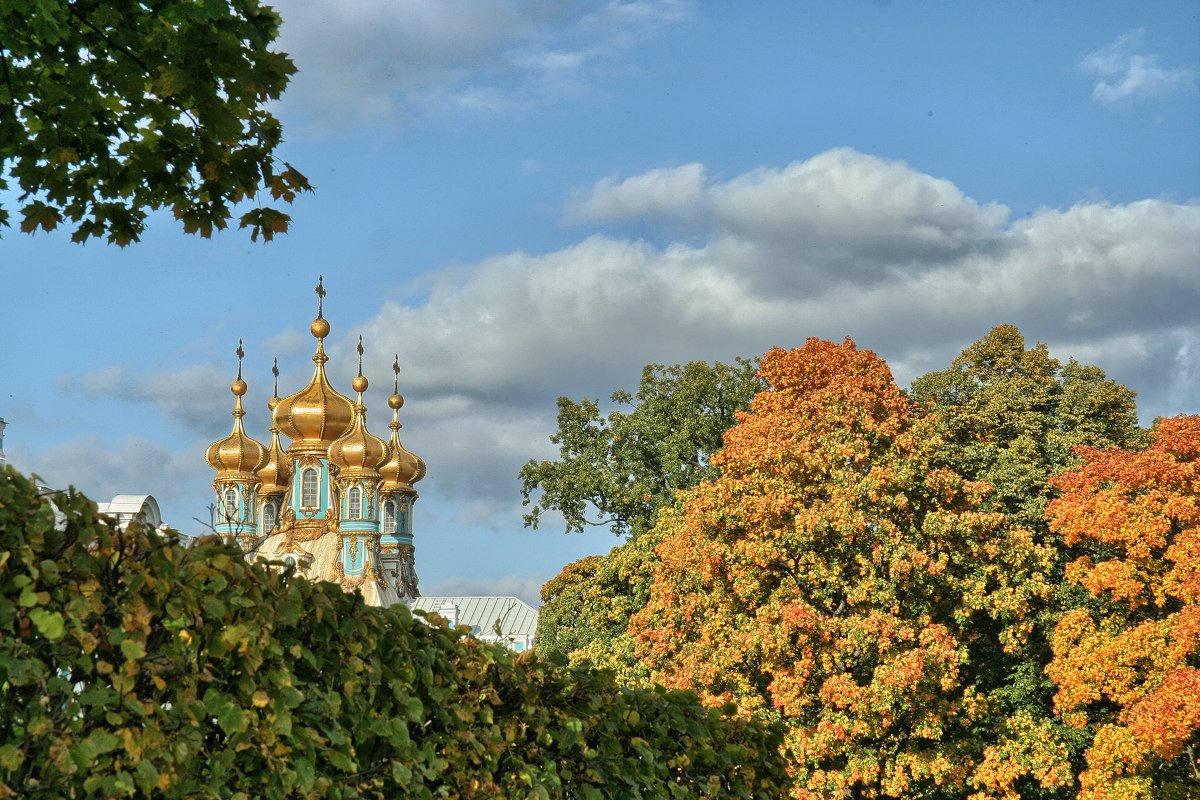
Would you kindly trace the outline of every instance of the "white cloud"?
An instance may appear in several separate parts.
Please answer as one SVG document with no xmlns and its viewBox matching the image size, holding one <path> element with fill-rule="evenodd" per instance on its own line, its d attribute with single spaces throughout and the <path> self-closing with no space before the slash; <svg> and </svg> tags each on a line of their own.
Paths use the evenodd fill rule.
<svg viewBox="0 0 1200 800">
<path fill-rule="evenodd" d="M 569 206 L 567 217 L 572 221 L 613 221 L 642 216 L 690 217 L 699 212 L 706 179 L 704 165 L 693 163 L 677 167 L 657 169 L 619 181 L 613 176 L 598 181 L 587 193 L 578 193 Z"/>
<path fill-rule="evenodd" d="M 903 164 L 837 149 L 779 168 L 762 168 L 722 181 L 704 178 L 700 189 L 661 194 L 671 201 L 646 201 L 678 175 L 667 169 L 601 186 L 592 196 L 623 195 L 627 214 L 650 226 L 668 207 L 677 218 L 692 218 L 702 235 L 697 243 L 634 241 L 595 234 L 569 247 L 543 254 L 514 252 L 427 277 L 429 292 L 413 303 L 391 301 L 328 347 L 331 353 L 350 353 L 359 332 L 370 344 L 365 370 L 373 380 L 370 423 L 379 435 L 386 431 L 391 354 L 401 352 L 404 442 L 431 467 L 421 490 L 456 502 L 464 521 L 511 529 L 520 524 L 518 470 L 527 459 L 551 457 L 556 396 L 605 398 L 616 388 L 635 388 L 642 364 L 758 355 L 773 345 L 798 346 L 811 335 L 837 340 L 848 335 L 887 358 L 902 386 L 929 369 L 943 368 L 961 349 L 999 323 L 1015 322 L 1030 340 L 1048 341 L 1056 355 L 1096 363 L 1141 391 L 1140 406 L 1149 415 L 1198 410 L 1194 383 L 1200 327 L 1194 308 L 1200 295 L 1200 205 L 1147 200 L 1125 205 L 1083 204 L 1067 209 L 1045 209 L 1010 223 L 1008 209 L 969 198 L 953 185 Z M 228 426 L 227 375 L 182 371 L 171 379 L 137 383 L 138 395 L 178 416 L 202 420 L 212 441 Z M 94 391 L 130 385 L 123 376 L 101 372 L 80 383 Z M 329 365 L 336 385 L 347 389 L 350 362 L 340 357 Z M 246 421 L 264 430 L 266 414 L 250 411 Z M 295 391 L 302 383 L 281 381 L 281 391 Z"/>
<path fill-rule="evenodd" d="M 1108 45 L 1086 56 L 1080 63 L 1081 71 L 1096 79 L 1092 93 L 1093 98 L 1106 105 L 1115 105 L 1138 100 L 1160 98 L 1178 91 L 1195 90 L 1197 73 L 1195 69 L 1179 67 L 1170 68 L 1159 65 L 1157 55 L 1142 53 L 1144 33 L 1138 28 L 1124 34 Z"/>
<path fill-rule="evenodd" d="M 476 113 L 494 113 L 587 93 L 590 81 L 620 54 L 641 44 L 658 29 L 685 17 L 683 4 L 672 0 L 648 2 L 616 2 L 553 0 L 531 4 L 512 0 L 469 0 L 449 4 L 438 0 L 351 0 L 329 4 L 281 0 L 276 5 L 284 20 L 278 48 L 290 54 L 299 69 L 283 101 L 284 111 L 313 129 L 328 130 L 363 124 L 390 124 L 417 113 L 442 113 L 454 108 Z"/>
</svg>

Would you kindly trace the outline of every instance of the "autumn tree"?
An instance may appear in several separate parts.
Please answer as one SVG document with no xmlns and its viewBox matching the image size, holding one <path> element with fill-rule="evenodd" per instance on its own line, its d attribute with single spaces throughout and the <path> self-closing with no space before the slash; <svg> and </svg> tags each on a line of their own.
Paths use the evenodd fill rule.
<svg viewBox="0 0 1200 800">
<path fill-rule="evenodd" d="M 1034 762 L 1040 784 L 1063 784 L 1070 778 L 1062 753 L 1031 748 L 1021 729 L 1038 727 L 1036 719 L 1020 716 L 989 730 L 988 697 L 974 682 L 975 639 L 992 635 L 1009 652 L 1023 647 L 1032 603 L 1050 590 L 1044 578 L 1054 557 L 1028 530 L 1008 524 L 1004 515 L 979 509 L 989 489 L 935 463 L 941 443 L 936 424 L 918 415 L 880 358 L 848 341 L 840 345 L 813 339 L 798 351 L 771 350 L 762 360 L 761 375 L 768 385 L 725 437 L 726 447 L 711 459 L 720 476 L 685 494 L 680 508 L 664 512 L 658 524 L 663 540 L 648 605 L 631 620 L 630 630 L 654 678 L 672 686 L 694 688 L 712 703 L 735 702 L 743 711 L 779 715 L 787 725 L 797 798 L 976 796 L 1015 798 L 1025 772 L 1013 772 L 1012 762 Z"/>
<path fill-rule="evenodd" d="M 632 656 L 632 643 L 625 634 L 629 617 L 645 604 L 649 591 L 649 577 L 656 559 L 653 542 L 638 542 L 652 527 L 659 509 L 674 503 L 676 492 L 717 474 L 708 457 L 722 446 L 722 436 L 760 386 L 753 362 L 741 359 L 730 365 L 697 361 L 675 366 L 646 365 L 636 395 L 620 389 L 610 399 L 619 408 L 602 415 L 598 400 L 558 398 L 557 432 L 550 439 L 561 448 L 559 460 L 530 461 L 520 470 L 524 503 L 533 507 L 525 517 L 526 526 L 537 528 L 547 510 L 561 514 L 568 532 L 583 530 L 586 525 L 605 526 L 632 540 L 604 556 L 592 556 L 568 566 L 544 587 L 538 633 L 539 649 L 546 655 L 555 654 L 578 665 L 597 664 L 613 668 L 630 680 L 645 673 Z"/>
<path fill-rule="evenodd" d="M 939 447 L 932 459 L 969 479 L 986 482 L 992 487 L 981 507 L 1004 514 L 1009 523 L 1032 531 L 1037 542 L 1049 544 L 1054 557 L 1048 579 L 1056 586 L 1054 593 L 1036 602 L 1028 643 L 1017 651 L 1005 652 L 995 636 L 981 636 L 973 642 L 974 681 L 993 698 L 988 710 L 998 723 L 1010 718 L 1030 718 L 1039 722 L 1024 733 L 1037 739 L 1022 746 L 1026 749 L 1048 739 L 1070 752 L 1077 767 L 1090 740 L 1089 731 L 1071 728 L 1056 718 L 1053 706 L 1055 687 L 1044 672 L 1051 657 L 1049 639 L 1061 613 L 1081 604 L 1080 588 L 1061 580 L 1069 556 L 1059 537 L 1050 534 L 1044 515 L 1047 503 L 1058 493 L 1049 476 L 1080 463 L 1074 448 L 1083 445 L 1100 448 L 1140 446 L 1145 434 L 1137 425 L 1134 392 L 1108 378 L 1099 367 L 1071 360 L 1064 364 L 1051 356 L 1043 342 L 1029 347 L 1015 325 L 999 325 L 963 351 L 946 370 L 929 373 L 914 382 L 910 394 L 938 432 Z M 1045 791 L 1028 775 L 1022 785 L 1022 798 L 1073 796 L 1074 787 Z M 1015 760 L 1010 769 L 1022 768 Z"/>
<path fill-rule="evenodd" d="M 288 202 L 310 186 L 302 174 L 274 157 L 283 131 L 266 104 L 280 96 L 296 68 L 285 54 L 270 49 L 280 27 L 280 16 L 257 0 L 164 0 L 151 4 L 128 2 L 73 2 L 69 0 L 0 0 L 0 192 L 15 190 L 21 216 L 20 229 L 28 233 L 70 223 L 73 242 L 100 236 L 122 247 L 140 238 L 148 212 L 169 208 L 187 232 L 210 236 L 213 229 L 225 229 L 237 203 L 254 197 L 260 205 L 240 216 L 240 226 L 265 239 L 287 229 L 289 215 L 261 203 L 263 194 Z M 10 210 L 0 203 L 0 225 L 9 225 Z"/>
<path fill-rule="evenodd" d="M 1091 553 L 1074 560 L 1065 573 L 1068 581 L 1085 589 L 1093 602 L 1062 615 L 1052 637 L 1054 658 L 1047 671 L 1058 686 L 1055 705 L 1069 724 L 1095 727 L 1095 738 L 1086 752 L 1087 768 L 1082 774 L 1080 800 L 1143 800 L 1200 796 L 1200 555 L 1200 416 L 1182 416 L 1158 421 L 1149 447 L 1143 451 L 1083 449 L 1084 465 L 1051 480 L 1063 495 L 1049 504 L 1048 519 L 1069 547 L 1091 544 Z"/>
</svg>

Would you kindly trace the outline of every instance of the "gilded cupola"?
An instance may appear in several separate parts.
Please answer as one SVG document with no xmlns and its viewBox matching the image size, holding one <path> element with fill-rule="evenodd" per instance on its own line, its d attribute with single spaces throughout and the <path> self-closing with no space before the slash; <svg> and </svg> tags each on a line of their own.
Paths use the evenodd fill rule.
<svg viewBox="0 0 1200 800">
<path fill-rule="evenodd" d="M 231 391 L 236 398 L 233 413 L 234 421 L 231 435 L 210 445 L 206 452 L 206 461 L 217 473 L 217 481 L 227 480 L 244 481 L 255 479 L 254 472 L 261 467 L 267 457 L 264 446 L 245 433 L 243 422 L 244 412 L 242 398 L 247 390 L 247 384 L 242 378 L 242 360 L 245 355 L 240 340 L 237 351 L 238 359 L 238 376 L 231 385 Z"/>
<path fill-rule="evenodd" d="M 363 402 L 363 393 L 368 387 L 368 381 L 362 373 L 363 344 L 360 336 L 357 350 L 359 355 L 359 371 L 352 384 L 358 396 L 353 423 L 350 431 L 333 442 L 329 447 L 328 455 L 330 464 L 337 467 L 342 477 L 367 474 L 378 475 L 378 469 L 388 456 L 388 447 L 386 443 L 368 431 L 366 425 L 366 408 Z"/>
<path fill-rule="evenodd" d="M 389 426 L 392 432 L 389 448 L 388 460 L 379 469 L 383 481 L 380 487 L 381 492 L 392 492 L 412 490 L 412 485 L 421 480 L 426 474 L 426 466 L 423 460 L 406 449 L 400 442 L 399 433 L 401 426 L 398 415 L 405 401 L 398 391 L 398 381 L 399 367 L 397 355 L 393 365 L 394 379 L 394 391 L 387 401 L 392 411 L 392 421 Z"/>
<path fill-rule="evenodd" d="M 348 433 L 355 420 L 355 405 L 351 400 L 333 389 L 325 374 L 325 365 L 329 358 L 324 354 L 323 341 L 330 331 L 329 323 L 323 318 L 323 299 L 325 295 L 322 278 L 316 290 L 318 297 L 318 314 L 309 329 L 317 341 L 316 352 L 312 359 L 316 365 L 312 379 L 302 390 L 279 401 L 273 411 L 273 425 L 293 441 L 287 452 L 324 454 L 332 442 Z"/>
<path fill-rule="evenodd" d="M 259 493 L 262 496 L 280 495 L 286 492 L 290 482 L 292 473 L 291 463 L 280 443 L 279 430 L 272 416 L 272 423 L 270 427 L 271 439 L 267 448 L 264 462 L 256 473 L 261 482 Z M 268 408 L 273 412 L 281 400 L 278 394 L 278 364 L 276 359 L 272 370 L 275 380 L 275 388 L 273 396 L 268 402 Z"/>
</svg>

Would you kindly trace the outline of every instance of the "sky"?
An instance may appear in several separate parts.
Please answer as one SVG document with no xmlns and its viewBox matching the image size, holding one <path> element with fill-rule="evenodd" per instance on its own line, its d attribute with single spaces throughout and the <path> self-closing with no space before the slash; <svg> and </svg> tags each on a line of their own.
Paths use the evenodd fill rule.
<svg viewBox="0 0 1200 800">
<path fill-rule="evenodd" d="M 245 340 L 248 430 L 265 442 L 273 357 L 279 357 L 281 395 L 300 389 L 310 376 L 316 276 L 324 274 L 330 378 L 344 394 L 355 371 L 357 335 L 363 335 L 369 428 L 386 435 L 392 357 L 400 354 L 403 442 L 429 464 L 413 522 L 423 594 L 514 594 L 536 604 L 541 584 L 573 560 L 620 544 L 607 529 L 567 535 L 554 517 L 524 530 L 518 470 L 529 459 L 554 458 L 555 398 L 607 398 L 615 389 L 635 389 L 643 364 L 721 360 L 847 335 L 886 358 L 901 386 L 949 361 L 995 325 L 1010 322 L 1057 357 L 1096 364 L 1138 393 L 1140 419 L 1200 411 L 1200 3 L 1185 2 L 773 2 L 434 0 L 280 1 L 285 22 L 279 43 L 300 69 L 277 108 L 287 139 L 277 154 L 305 173 L 318 190 L 291 206 L 292 232 L 265 245 L 232 228 L 205 240 L 183 233 L 167 213 L 153 216 L 141 243 L 122 249 L 101 243 L 71 244 L 68 231 L 0 237 L 0 408 L 9 462 L 55 486 L 74 485 L 100 501 L 119 493 L 153 494 L 173 527 L 198 534 L 213 492 L 203 449 L 229 432 L 238 339 Z"/>
</svg>

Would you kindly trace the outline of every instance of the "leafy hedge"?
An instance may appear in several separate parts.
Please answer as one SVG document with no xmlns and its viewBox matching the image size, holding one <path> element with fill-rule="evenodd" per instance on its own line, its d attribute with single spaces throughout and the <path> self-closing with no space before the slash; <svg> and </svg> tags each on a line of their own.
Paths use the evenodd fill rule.
<svg viewBox="0 0 1200 800">
<path fill-rule="evenodd" d="M 693 695 L 660 689 L 633 691 L 618 687 L 608 673 L 567 669 L 489 645 L 414 618 L 405 607 L 372 608 L 330 583 L 314 583 L 248 563 L 214 538 L 185 549 L 175 539 L 116 529 L 98 517 L 94 504 L 74 492 L 54 496 L 64 521 L 56 528 L 53 510 L 30 482 L 8 467 L 0 478 L 0 797 L 152 797 L 493 798 L 780 797 L 788 788 L 778 729 L 702 707 Z"/>
</svg>

